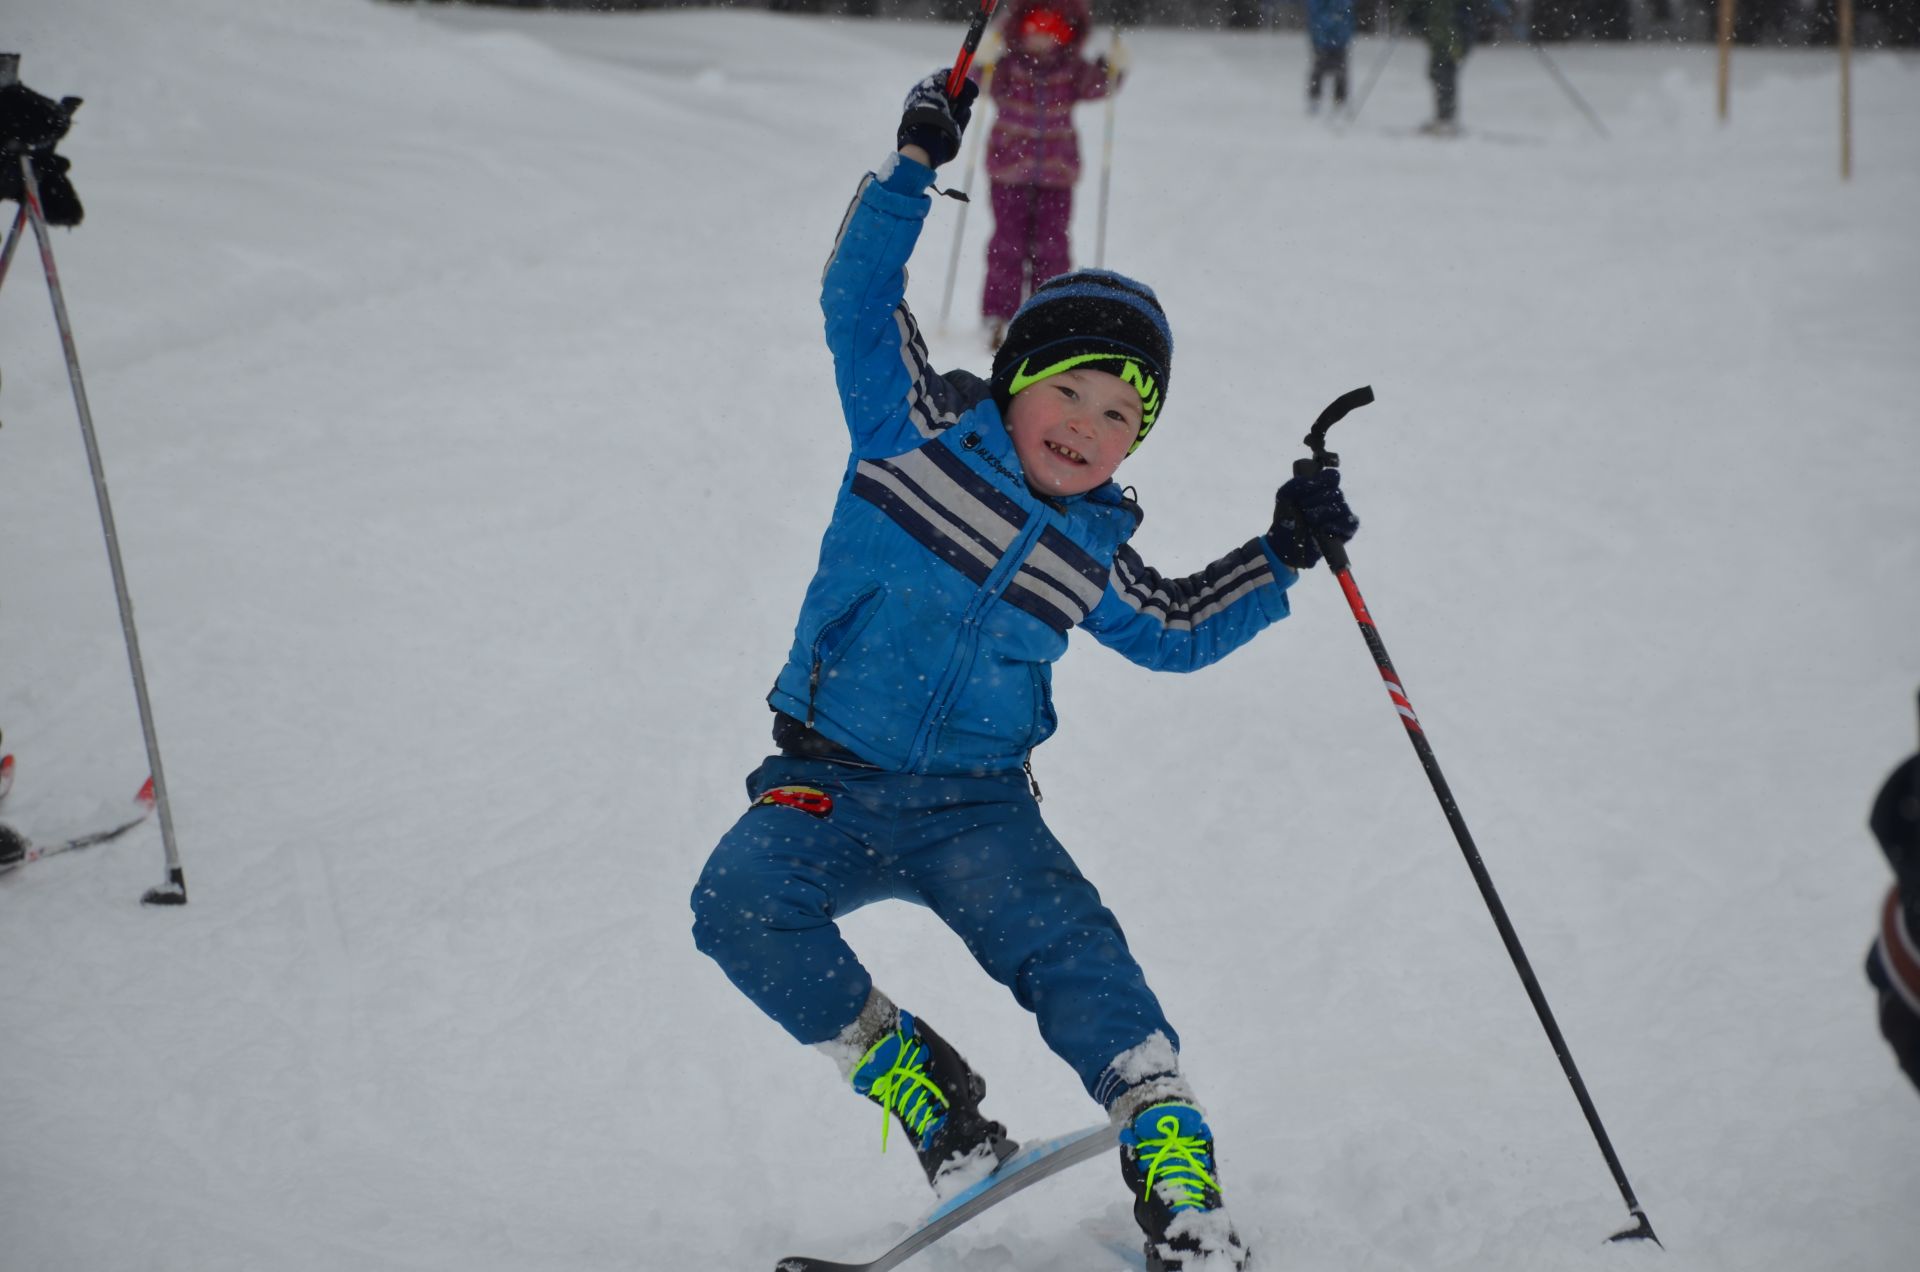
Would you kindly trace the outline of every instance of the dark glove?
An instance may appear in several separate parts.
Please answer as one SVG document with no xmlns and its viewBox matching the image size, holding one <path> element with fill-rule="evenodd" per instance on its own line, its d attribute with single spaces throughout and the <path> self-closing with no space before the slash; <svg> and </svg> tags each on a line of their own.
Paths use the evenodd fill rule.
<svg viewBox="0 0 1920 1272">
<path fill-rule="evenodd" d="M 1880 1029 L 1909 1077 L 1920 1090 L 1920 993 L 1920 963 L 1912 953 L 1920 934 L 1920 753 L 1899 765 L 1884 783 L 1874 801 L 1868 824 L 1895 872 L 1896 881 L 1881 909 L 1880 934 L 1868 958 L 1867 974 L 1880 996 Z"/>
<path fill-rule="evenodd" d="M 957 99 L 948 97 L 945 91 L 950 69 L 939 69 L 921 80 L 908 93 L 897 135 L 897 145 L 916 145 L 925 150 L 936 168 L 954 158 L 959 152 L 961 135 L 970 118 L 971 107 L 978 94 L 978 85 L 970 79 L 964 81 Z"/>
<path fill-rule="evenodd" d="M 1345 544 L 1357 531 L 1360 524 L 1342 496 L 1338 468 L 1325 468 L 1309 476 L 1294 477 L 1281 486 L 1277 492 L 1274 519 L 1267 536 L 1270 547 L 1284 563 L 1296 570 L 1308 570 L 1322 558 L 1317 537 Z"/>
<path fill-rule="evenodd" d="M 1900 1066 L 1916 1087 L 1920 1090 L 1920 1016 L 1906 1002 L 1901 991 L 1893 984 L 1893 974 L 1886 966 L 1882 942 L 1876 942 L 1869 952 L 1866 967 L 1867 976 L 1878 994 L 1880 1031 L 1892 1050 Z"/>
<path fill-rule="evenodd" d="M 25 189 L 20 163 L 21 153 L 31 156 L 46 221 L 53 226 L 77 226 L 84 214 L 67 174 L 70 162 L 54 152 L 54 146 L 68 131 L 74 110 L 82 103 L 78 97 L 67 97 L 56 102 L 18 83 L 0 87 L 0 200 L 24 201 Z"/>
</svg>

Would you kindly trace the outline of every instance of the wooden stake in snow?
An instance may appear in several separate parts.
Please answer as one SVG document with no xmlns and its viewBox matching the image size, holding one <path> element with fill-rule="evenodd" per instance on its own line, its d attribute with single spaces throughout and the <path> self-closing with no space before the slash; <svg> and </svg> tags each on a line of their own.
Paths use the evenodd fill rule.
<svg viewBox="0 0 1920 1272">
<path fill-rule="evenodd" d="M 1840 0 L 1838 8 L 1841 100 L 1840 105 L 1840 168 L 1843 181 L 1851 179 L 1851 55 L 1854 25 L 1854 0 Z"/>
<path fill-rule="evenodd" d="M 1729 118 L 1730 76 L 1730 56 L 1735 13 L 1736 0 L 1719 0 L 1717 30 L 1718 60 L 1717 87 L 1717 111 L 1719 120 L 1723 123 Z"/>
</svg>

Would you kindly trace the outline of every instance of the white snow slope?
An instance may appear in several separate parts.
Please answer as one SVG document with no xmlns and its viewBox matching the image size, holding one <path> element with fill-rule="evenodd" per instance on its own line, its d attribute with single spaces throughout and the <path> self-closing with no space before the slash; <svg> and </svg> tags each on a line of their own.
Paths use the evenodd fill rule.
<svg viewBox="0 0 1920 1272">
<path fill-rule="evenodd" d="M 192 904 L 170 911 L 137 904 L 164 871 L 158 826 L 0 881 L 0 1267 L 7 1272 L 457 1272 L 768 1269 L 785 1253 L 870 1258 L 926 1205 L 916 1165 L 820 1058 L 765 1021 L 691 945 L 686 895 L 768 741 L 765 705 L 845 453 L 815 299 L 819 267 L 857 177 L 887 152 L 904 88 L 957 47 L 953 27 L 691 11 L 613 17 L 390 7 L 352 0 L 9 0 L 0 35 L 34 88 L 88 99 L 64 145 L 88 219 L 55 239 L 126 556 Z M 1137 545 L 1162 570 L 1193 571 L 1258 530 L 1318 408 L 1362 382 L 1380 395 L 1333 434 L 1361 518 L 1354 567 L 1630 1177 L 1668 1249 L 1606 1245 L 1627 1214 L 1331 578 L 1303 579 L 1290 622 L 1198 677 L 1153 676 L 1078 641 L 1056 678 L 1064 730 L 1037 758 L 1050 822 L 1105 891 L 1166 1003 L 1218 1133 L 1229 1201 L 1268 1269 L 1910 1271 L 1920 1250 L 1920 1104 L 1877 1034 L 1860 964 L 1887 872 L 1863 825 L 1872 792 L 1913 743 L 1920 658 L 1919 60 L 1883 53 L 1856 60 L 1856 178 L 1841 184 L 1832 54 L 1739 52 L 1731 123 L 1715 122 L 1710 48 L 1555 48 L 1613 135 L 1598 139 L 1526 48 L 1483 48 L 1464 69 L 1466 139 L 1425 142 L 1423 59 L 1403 44 L 1353 130 L 1305 117 L 1303 37 L 1142 30 L 1116 117 L 1106 262 L 1156 284 L 1179 334 L 1169 414 L 1124 472 L 1151 514 Z M 0 721 L 22 769 L 4 818 L 32 835 L 89 824 L 148 772 L 91 485 L 38 260 L 28 244 L 0 291 Z M 1021 1012 L 928 915 L 882 905 L 845 923 L 882 985 L 957 1041 L 993 1084 L 987 1107 L 1023 1136 L 1065 1131 L 1097 1113 Z M 1046 1183 L 920 1257 L 927 1272 L 1139 1267 L 1118 1169 L 1104 1162 Z M 954 320 L 935 330 L 958 204 L 932 216 L 910 292 L 945 366 L 987 362 L 976 320 L 985 206 L 967 218 Z M 1093 256 L 1103 112 L 1088 108 L 1076 249 Z"/>
</svg>

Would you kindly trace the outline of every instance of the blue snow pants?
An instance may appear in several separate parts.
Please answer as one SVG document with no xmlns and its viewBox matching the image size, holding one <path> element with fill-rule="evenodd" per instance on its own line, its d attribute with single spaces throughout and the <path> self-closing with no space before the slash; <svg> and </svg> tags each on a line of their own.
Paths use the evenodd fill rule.
<svg viewBox="0 0 1920 1272">
<path fill-rule="evenodd" d="M 954 777 L 909 775 L 783 754 L 768 758 L 746 781 L 750 802 L 788 785 L 816 788 L 832 798 L 831 811 L 753 802 L 708 859 L 691 899 L 695 942 L 757 1006 L 804 1044 L 831 1040 L 858 1017 L 873 980 L 835 926 L 834 918 L 873 902 L 894 898 L 926 905 L 960 937 L 982 967 L 1036 1017 L 1043 1041 L 1075 1070 L 1090 1094 L 1115 1091 L 1113 1077 L 1100 1081 L 1110 1061 L 1158 1031 L 1179 1044 L 1112 914 L 1043 821 L 1023 773 Z"/>
</svg>

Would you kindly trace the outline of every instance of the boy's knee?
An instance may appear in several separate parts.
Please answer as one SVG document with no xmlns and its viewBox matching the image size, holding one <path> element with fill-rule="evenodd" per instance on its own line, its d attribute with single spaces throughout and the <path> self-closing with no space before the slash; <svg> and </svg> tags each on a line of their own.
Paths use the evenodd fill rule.
<svg viewBox="0 0 1920 1272">
<path fill-rule="evenodd" d="M 711 956 L 732 940 L 773 930 L 794 931 L 820 926 L 830 921 L 823 890 L 789 873 L 752 862 L 723 862 L 717 851 L 694 887 L 689 903 L 694 917 L 693 934 L 697 948 Z"/>
</svg>

